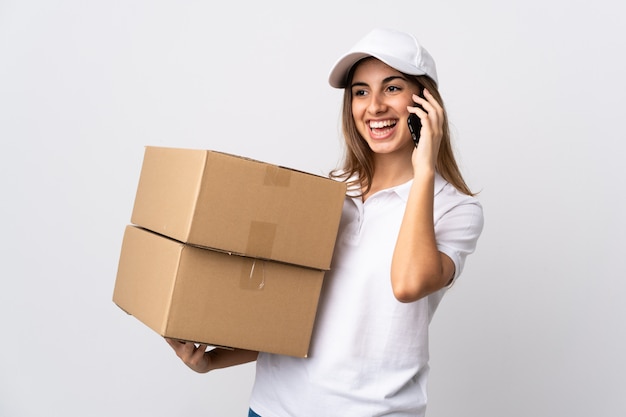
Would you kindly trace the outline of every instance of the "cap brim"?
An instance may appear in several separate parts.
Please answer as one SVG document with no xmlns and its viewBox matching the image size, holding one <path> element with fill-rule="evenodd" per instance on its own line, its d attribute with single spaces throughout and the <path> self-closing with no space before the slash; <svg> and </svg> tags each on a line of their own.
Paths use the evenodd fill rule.
<svg viewBox="0 0 626 417">
<path fill-rule="evenodd" d="M 345 88 L 347 81 L 347 77 L 350 70 L 357 62 L 364 58 L 371 56 L 370 54 L 364 53 L 350 53 L 345 55 L 336 62 L 331 71 L 329 75 L 329 83 L 332 87 L 337 88 Z"/>
</svg>

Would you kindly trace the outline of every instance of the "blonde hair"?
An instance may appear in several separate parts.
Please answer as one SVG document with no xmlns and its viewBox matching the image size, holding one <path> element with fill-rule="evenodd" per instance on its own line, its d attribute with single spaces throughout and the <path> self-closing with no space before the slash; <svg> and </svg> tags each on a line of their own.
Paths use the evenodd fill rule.
<svg viewBox="0 0 626 417">
<path fill-rule="evenodd" d="M 363 196 L 369 191 L 374 173 L 374 166 L 373 153 L 366 142 L 357 130 L 352 113 L 352 92 L 350 86 L 356 64 L 349 73 L 347 86 L 344 90 L 342 118 L 342 130 L 346 146 L 343 164 L 340 168 L 331 171 L 330 177 L 347 182 L 349 188 L 360 188 Z M 443 133 L 437 160 L 437 170 L 442 177 L 461 192 L 468 195 L 474 195 L 464 180 L 456 162 L 451 142 L 451 138 L 447 114 L 443 101 L 436 84 L 430 77 L 424 75 L 418 76 L 402 74 L 409 80 L 421 89 L 426 88 L 444 108 Z"/>
</svg>

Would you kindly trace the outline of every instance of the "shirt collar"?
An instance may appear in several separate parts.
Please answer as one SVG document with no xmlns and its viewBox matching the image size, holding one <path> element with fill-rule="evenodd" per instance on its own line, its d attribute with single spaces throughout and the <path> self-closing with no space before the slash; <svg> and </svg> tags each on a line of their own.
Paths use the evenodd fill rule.
<svg viewBox="0 0 626 417">
<path fill-rule="evenodd" d="M 410 190 L 413 181 L 412 179 L 407 182 L 383 191 L 384 192 L 394 192 L 401 198 L 405 201 L 407 201 Z M 435 172 L 434 183 L 434 195 L 436 196 L 445 186 L 448 182 L 438 173 L 440 172 Z M 353 190 L 348 190 L 347 195 L 354 198 L 361 192 L 357 189 L 351 189 Z"/>
</svg>

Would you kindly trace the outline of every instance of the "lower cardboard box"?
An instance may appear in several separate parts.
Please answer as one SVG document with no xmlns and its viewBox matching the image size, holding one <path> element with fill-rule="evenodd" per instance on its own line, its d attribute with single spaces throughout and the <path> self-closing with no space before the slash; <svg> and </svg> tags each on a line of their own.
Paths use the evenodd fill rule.
<svg viewBox="0 0 626 417">
<path fill-rule="evenodd" d="M 125 231 L 112 300 L 123 310 L 132 315 L 162 336 L 177 339 L 226 347 L 247 349 L 299 357 L 307 357 L 324 275 L 324 271 L 282 263 L 251 258 L 191 246 L 129 224 Z"/>
</svg>

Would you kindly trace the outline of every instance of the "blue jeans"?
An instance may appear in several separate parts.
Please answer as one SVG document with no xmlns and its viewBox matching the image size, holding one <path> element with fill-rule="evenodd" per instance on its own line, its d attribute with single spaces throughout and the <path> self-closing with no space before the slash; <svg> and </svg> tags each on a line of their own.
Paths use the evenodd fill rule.
<svg viewBox="0 0 626 417">
<path fill-rule="evenodd" d="M 250 408 L 249 411 L 248 417 L 262 417 L 256 413 Z"/>
</svg>

